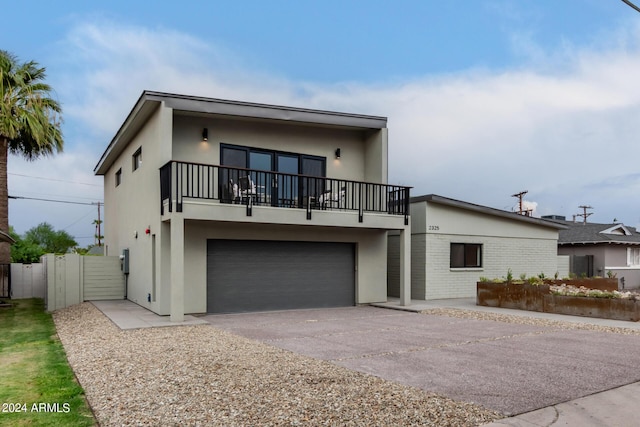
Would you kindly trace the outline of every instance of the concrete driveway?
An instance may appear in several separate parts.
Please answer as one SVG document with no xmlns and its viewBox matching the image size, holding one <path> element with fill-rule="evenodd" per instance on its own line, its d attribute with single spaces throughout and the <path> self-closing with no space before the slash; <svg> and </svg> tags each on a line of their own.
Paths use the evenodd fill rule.
<svg viewBox="0 0 640 427">
<path fill-rule="evenodd" d="M 397 382 L 465 401 L 473 402 L 508 415 L 519 414 L 639 381 L 640 336 L 592 331 L 563 329 L 551 326 L 534 326 L 485 320 L 463 319 L 444 316 L 419 314 L 366 306 L 358 307 L 204 316 L 203 318 L 216 327 L 275 346 Z"/>
</svg>

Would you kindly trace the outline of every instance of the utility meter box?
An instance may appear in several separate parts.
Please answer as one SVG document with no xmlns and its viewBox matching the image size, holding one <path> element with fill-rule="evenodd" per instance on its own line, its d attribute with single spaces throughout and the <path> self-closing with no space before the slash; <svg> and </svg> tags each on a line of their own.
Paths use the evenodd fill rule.
<svg viewBox="0 0 640 427">
<path fill-rule="evenodd" d="M 129 250 L 130 249 L 126 248 L 122 250 L 121 261 L 121 267 L 124 274 L 129 274 Z"/>
</svg>

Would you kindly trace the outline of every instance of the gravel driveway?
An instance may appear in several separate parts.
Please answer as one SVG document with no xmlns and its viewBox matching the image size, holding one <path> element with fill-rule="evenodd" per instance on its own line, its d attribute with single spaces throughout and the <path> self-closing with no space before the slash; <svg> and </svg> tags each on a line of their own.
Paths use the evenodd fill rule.
<svg viewBox="0 0 640 427">
<path fill-rule="evenodd" d="M 259 425 L 407 425 L 469 426 L 478 425 L 499 418 L 499 414 L 469 403 L 457 401 L 412 387 L 392 382 L 226 332 L 208 325 L 144 329 L 121 331 L 89 302 L 54 312 L 58 334 L 65 348 L 70 363 L 86 393 L 87 398 L 101 426 L 130 425 L 213 425 L 236 426 Z"/>
</svg>

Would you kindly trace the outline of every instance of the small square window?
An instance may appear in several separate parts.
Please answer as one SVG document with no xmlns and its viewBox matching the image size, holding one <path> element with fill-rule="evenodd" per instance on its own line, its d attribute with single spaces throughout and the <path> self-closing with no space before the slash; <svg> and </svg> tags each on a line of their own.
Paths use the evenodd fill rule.
<svg viewBox="0 0 640 427">
<path fill-rule="evenodd" d="M 116 187 L 120 185 L 121 184 L 122 176 L 122 172 L 121 167 L 115 174 L 115 185 Z"/>
<path fill-rule="evenodd" d="M 141 167 L 142 163 L 142 151 L 141 147 L 133 154 L 132 158 L 133 162 L 133 171 L 134 171 Z"/>
<path fill-rule="evenodd" d="M 450 252 L 450 268 L 477 268 L 482 267 L 482 244 L 451 243 Z"/>
</svg>

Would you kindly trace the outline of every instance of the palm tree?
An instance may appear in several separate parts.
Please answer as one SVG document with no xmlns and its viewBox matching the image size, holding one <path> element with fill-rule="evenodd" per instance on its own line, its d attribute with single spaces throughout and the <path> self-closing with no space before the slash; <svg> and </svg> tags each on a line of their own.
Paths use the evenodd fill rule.
<svg viewBox="0 0 640 427">
<path fill-rule="evenodd" d="M 43 82 L 46 76 L 44 68 L 34 61 L 19 63 L 17 56 L 0 49 L 0 231 L 7 232 L 9 228 L 8 213 L 7 160 L 8 153 L 23 155 L 27 160 L 34 160 L 41 156 L 49 155 L 63 150 L 63 141 L 61 129 L 61 108 L 58 102 L 51 97 L 52 88 Z M 10 247 L 8 243 L 0 243 L 0 264 L 10 262 Z"/>
</svg>

